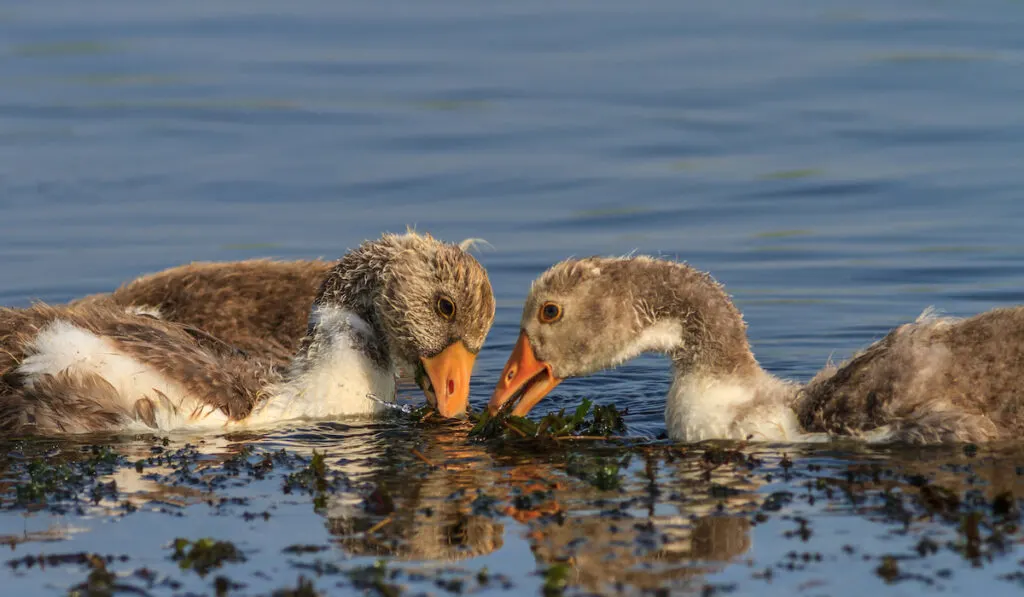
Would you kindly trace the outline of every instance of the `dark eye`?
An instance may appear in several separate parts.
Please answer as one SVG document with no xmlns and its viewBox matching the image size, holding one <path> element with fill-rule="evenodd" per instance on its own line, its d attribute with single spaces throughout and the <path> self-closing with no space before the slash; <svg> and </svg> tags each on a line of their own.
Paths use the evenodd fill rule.
<svg viewBox="0 0 1024 597">
<path fill-rule="evenodd" d="M 559 304 L 552 302 L 546 302 L 540 307 L 539 318 L 542 323 L 553 323 L 559 320 L 562 316 L 562 308 Z"/>
<path fill-rule="evenodd" d="M 435 307 L 438 314 L 445 319 L 450 321 L 454 318 L 456 311 L 456 307 L 452 300 L 443 296 L 438 298 Z"/>
</svg>

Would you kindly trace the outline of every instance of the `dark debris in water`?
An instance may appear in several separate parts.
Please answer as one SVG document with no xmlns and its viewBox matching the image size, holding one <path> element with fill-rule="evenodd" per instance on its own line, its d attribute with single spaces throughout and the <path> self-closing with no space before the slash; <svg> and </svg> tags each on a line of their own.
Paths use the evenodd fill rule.
<svg viewBox="0 0 1024 597">
<path fill-rule="evenodd" d="M 106 561 L 98 556 L 91 556 L 87 562 L 91 570 L 85 582 L 79 584 L 71 588 L 68 596 L 75 597 L 104 597 L 115 594 L 115 592 L 135 591 L 134 587 L 118 582 L 117 576 L 108 570 Z"/>
<path fill-rule="evenodd" d="M 343 592 L 351 593 L 354 588 L 359 594 L 383 597 L 395 597 L 408 594 L 418 595 L 437 594 L 436 591 L 420 592 L 410 592 L 410 586 L 414 584 L 421 585 L 426 583 L 443 594 L 456 595 L 472 594 L 487 590 L 497 590 L 506 591 L 514 588 L 515 584 L 506 575 L 490 573 L 486 567 L 474 572 L 463 568 L 445 567 L 429 567 L 423 568 L 407 567 L 382 559 L 367 565 L 343 566 L 333 561 L 317 560 L 312 563 L 295 563 L 295 567 L 321 578 L 339 577 L 345 580 L 335 585 L 349 590 Z"/>
<path fill-rule="evenodd" d="M 566 471 L 569 475 L 583 480 L 598 489 L 608 491 L 621 488 L 622 480 L 622 471 L 629 467 L 631 455 L 627 455 L 623 457 L 605 457 L 574 454 L 570 454 L 566 464 Z"/>
<path fill-rule="evenodd" d="M 178 562 L 179 567 L 184 570 L 192 569 L 200 576 L 204 576 L 214 569 L 219 568 L 227 563 L 245 562 L 246 558 L 243 553 L 231 542 L 204 538 L 193 541 L 177 537 L 172 544 L 173 552 L 172 559 Z"/>
<path fill-rule="evenodd" d="M 272 597 L 319 597 L 324 594 L 316 589 L 314 582 L 300 575 L 296 588 L 280 589 L 272 593 Z"/>
<path fill-rule="evenodd" d="M 101 560 L 107 564 L 115 562 L 128 562 L 130 558 L 126 555 L 115 556 L 111 555 L 102 556 L 85 552 L 50 554 L 27 555 L 21 558 L 11 559 L 6 562 L 7 566 L 15 570 L 21 568 L 30 569 L 37 566 L 41 569 L 52 568 L 64 565 L 93 565 L 96 561 Z"/>
<path fill-rule="evenodd" d="M 308 464 L 302 469 L 297 472 L 288 474 L 285 479 L 283 487 L 284 494 L 289 494 L 299 489 L 314 495 L 313 500 L 314 509 L 320 510 L 326 508 L 329 495 L 336 492 L 342 487 L 347 485 L 348 481 L 342 473 L 330 470 L 326 461 L 326 455 L 314 450 Z"/>
<path fill-rule="evenodd" d="M 2 505 L 13 516 L 39 515 L 33 509 L 70 517 L 125 518 L 144 512 L 181 518 L 181 536 L 202 525 L 202 515 L 235 517 L 252 537 L 177 539 L 153 536 L 157 556 L 38 550 L 38 542 L 59 540 L 29 533 L 2 538 L 15 551 L 36 543 L 7 561 L 7 574 L 48 578 L 53 567 L 80 568 L 81 576 L 64 586 L 73 595 L 165 594 L 268 595 L 324 595 L 351 592 L 369 595 L 458 594 L 511 589 L 548 595 L 613 592 L 641 593 L 643 588 L 676 587 L 699 572 L 698 562 L 728 562 L 747 557 L 752 533 L 767 532 L 794 549 L 751 564 L 750 582 L 775 582 L 794 574 L 810 592 L 828 592 L 828 573 L 836 566 L 856 565 L 883 588 L 908 583 L 934 590 L 953 587 L 956 565 L 936 565 L 940 557 L 977 569 L 993 569 L 992 582 L 1015 588 L 1024 582 L 1024 573 L 1011 568 L 1019 557 L 1023 458 L 995 456 L 988 447 L 948 450 L 924 457 L 877 451 L 837 455 L 834 447 L 773 448 L 755 444 L 716 442 L 685 446 L 666 443 L 559 441 L 560 437 L 610 437 L 618 425 L 587 403 L 571 413 L 556 413 L 513 432 L 504 424 L 517 420 L 477 417 L 477 439 L 489 423 L 490 440 L 470 442 L 454 428 L 430 425 L 408 432 L 410 440 L 383 446 L 370 467 L 351 467 L 345 444 L 320 443 L 312 453 L 235 443 L 226 453 L 212 454 L 200 444 L 180 444 L 155 437 L 131 448 L 43 444 L 9 450 Z M 496 573 L 437 565 L 501 550 L 511 531 L 523 536 L 537 561 L 515 582 Z M 820 523 L 823 510 L 836 520 L 865 521 L 863 532 L 888 534 L 885 553 L 873 554 L 857 545 L 857 536 L 841 539 Z M 296 514 L 322 517 L 326 535 L 274 537 Z M 283 566 L 271 575 L 251 570 L 253 552 L 278 554 Z M 701 582 L 686 585 L 705 595 L 746 591 L 747 586 Z M 159 489 L 147 495 L 117 485 L 131 477 Z M 431 565 L 417 567 L 402 559 L 421 560 Z M 643 569 L 650 582 L 631 573 Z M 247 555 L 235 543 L 253 547 Z"/>
<path fill-rule="evenodd" d="M 619 411 L 614 405 L 594 405 L 591 400 L 586 399 L 568 416 L 564 408 L 556 413 L 548 413 L 538 423 L 523 417 L 511 415 L 509 409 L 504 409 L 492 417 L 488 411 L 470 414 L 474 426 L 469 432 L 469 437 L 483 440 L 506 439 L 568 439 L 572 438 L 611 439 L 625 432 L 624 416 L 628 414 L 628 410 Z"/>
<path fill-rule="evenodd" d="M 542 591 L 545 597 L 555 597 L 563 594 L 570 581 L 572 574 L 572 570 L 570 566 L 564 563 L 557 563 L 544 570 L 542 574 L 544 582 L 542 587 Z"/>
<path fill-rule="evenodd" d="M 21 481 L 15 485 L 15 500 L 18 505 L 29 508 L 50 506 L 60 511 L 62 503 L 71 505 L 85 501 L 98 502 L 107 496 L 116 499 L 118 492 L 116 483 L 102 483 L 99 478 L 112 472 L 125 463 L 125 459 L 108 446 L 91 446 L 80 451 L 86 457 L 66 462 L 55 462 L 48 459 L 36 458 L 27 463 L 24 467 Z"/>
</svg>

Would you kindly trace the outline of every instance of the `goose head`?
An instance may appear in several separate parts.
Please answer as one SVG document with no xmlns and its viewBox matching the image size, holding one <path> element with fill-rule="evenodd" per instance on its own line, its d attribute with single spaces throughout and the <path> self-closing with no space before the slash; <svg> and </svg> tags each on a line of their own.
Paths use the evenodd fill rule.
<svg viewBox="0 0 1024 597">
<path fill-rule="evenodd" d="M 416 372 L 416 380 L 430 403 L 444 417 L 461 417 L 467 412 L 472 368 L 494 318 L 495 304 L 486 270 L 460 245 L 442 242 L 429 235 L 410 232 L 402 235 L 387 234 L 377 240 L 367 242 L 343 257 L 324 282 L 314 303 L 306 345 L 316 341 L 318 323 L 333 310 L 355 315 L 358 336 L 366 339 L 365 351 L 384 367 Z"/>
<path fill-rule="evenodd" d="M 640 256 L 625 258 L 590 258 L 565 260 L 543 273 L 533 284 L 524 305 L 518 339 L 497 384 L 488 408 L 494 414 L 510 401 L 517 400 L 511 413 L 523 417 L 565 378 L 585 376 L 621 364 L 645 352 L 669 353 L 678 376 L 698 370 L 711 375 L 721 371 L 739 372 L 756 364 L 749 349 L 742 317 L 719 284 L 707 274 L 677 262 Z"/>
</svg>

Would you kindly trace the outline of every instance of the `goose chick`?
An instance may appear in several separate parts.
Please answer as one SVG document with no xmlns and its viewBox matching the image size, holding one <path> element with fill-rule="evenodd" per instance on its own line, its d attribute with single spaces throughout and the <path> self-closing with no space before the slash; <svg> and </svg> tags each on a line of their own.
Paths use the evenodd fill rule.
<svg viewBox="0 0 1024 597">
<path fill-rule="evenodd" d="M 524 306 L 519 337 L 488 406 L 493 413 L 513 399 L 518 399 L 512 413 L 523 417 L 564 378 L 587 375 L 622 363 L 646 351 L 668 354 L 674 371 L 665 411 L 667 433 L 674 440 L 738 439 L 805 441 L 826 439 L 829 435 L 852 435 L 878 441 L 979 441 L 1012 436 L 1024 430 L 1024 419 L 1012 413 L 1024 410 L 1024 390 L 1014 384 L 1024 370 L 1024 308 L 998 310 L 962 321 L 928 318 L 903 326 L 838 368 L 828 368 L 805 387 L 773 376 L 760 366 L 751 351 L 742 316 L 722 287 L 710 275 L 680 263 L 640 256 L 629 258 L 591 258 L 561 262 L 535 280 Z"/>
<path fill-rule="evenodd" d="M 255 357 L 283 367 L 289 363 L 306 331 L 309 314 L 320 287 L 339 263 L 321 259 L 280 261 L 265 258 L 228 262 L 194 262 L 139 277 L 124 284 L 112 292 L 89 295 L 72 302 L 73 305 L 108 303 L 119 305 L 130 311 L 186 325 L 197 336 L 209 335 Z M 476 239 L 466 239 L 458 246 L 468 251 Z"/>
<path fill-rule="evenodd" d="M 310 310 L 308 329 L 287 369 L 280 369 L 204 337 L 197 338 L 186 326 L 124 311 L 120 306 L 102 303 L 60 307 L 39 304 L 25 309 L 0 309 L 0 430 L 44 434 L 142 428 L 165 430 L 267 424 L 289 419 L 375 414 L 396 395 L 395 371 L 400 367 L 421 370 L 417 380 L 442 416 L 459 417 L 467 410 L 471 370 L 493 320 L 494 300 L 486 272 L 474 258 L 457 246 L 414 234 L 388 235 L 362 245 L 342 258 L 323 282 Z"/>
</svg>

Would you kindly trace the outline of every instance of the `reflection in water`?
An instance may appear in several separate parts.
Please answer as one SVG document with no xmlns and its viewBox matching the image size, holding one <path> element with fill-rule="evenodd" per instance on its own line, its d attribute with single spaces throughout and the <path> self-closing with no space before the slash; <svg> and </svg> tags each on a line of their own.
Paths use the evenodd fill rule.
<svg viewBox="0 0 1024 597">
<path fill-rule="evenodd" d="M 479 447 L 466 444 L 463 433 L 449 433 L 443 431 L 427 435 L 414 445 L 420 457 L 412 455 L 413 444 L 384 450 L 375 470 L 365 483 L 372 491 L 357 503 L 350 498 L 333 499 L 327 513 L 329 529 L 346 551 L 356 555 L 392 556 L 404 560 L 456 561 L 488 553 L 501 548 L 505 525 L 474 511 L 473 504 L 478 492 L 493 488 L 500 476 L 487 454 Z M 442 465 L 429 466 L 425 461 Z"/>
<path fill-rule="evenodd" d="M 621 582 L 640 588 L 655 588 L 670 580 L 694 578 L 735 558 L 750 547 L 748 519 L 730 512 L 755 503 L 756 482 L 724 473 L 714 477 L 718 493 L 708 494 L 708 469 L 690 457 L 666 462 L 658 449 L 641 453 L 646 462 L 642 475 L 628 467 L 615 473 L 622 478 L 616 491 L 599 490 L 581 473 L 569 474 L 581 459 L 603 463 L 608 456 L 588 449 L 569 448 L 533 453 L 524 447 L 494 449 L 466 442 L 465 430 L 449 425 L 423 429 L 407 442 L 380 442 L 380 437 L 364 436 L 359 440 L 379 447 L 374 456 L 362 461 L 358 492 L 333 496 L 326 511 L 329 531 L 348 555 L 390 556 L 401 560 L 460 561 L 502 549 L 508 520 L 528 543 L 540 569 L 567 562 L 575 583 L 592 591 Z M 363 454 L 372 453 L 357 442 L 344 448 Z M 343 459 L 343 468 L 353 465 L 352 459 Z"/>
<path fill-rule="evenodd" d="M 691 458 L 665 460 L 666 451 L 650 449 L 641 452 L 645 467 L 628 470 L 637 473 L 633 479 L 625 478 L 617 495 L 612 496 L 570 478 L 566 479 L 558 466 L 548 467 L 549 474 L 563 479 L 555 493 L 564 510 L 559 524 L 546 524 L 542 518 L 532 523 L 529 535 L 533 551 L 539 562 L 548 566 L 563 562 L 570 564 L 574 584 L 591 591 L 601 591 L 613 586 L 629 586 L 640 590 L 700 582 L 704 574 L 720 568 L 750 548 L 749 521 L 739 513 L 754 500 L 751 493 L 757 486 L 747 478 L 721 475 L 711 475 L 701 462 Z"/>
<path fill-rule="evenodd" d="M 0 518 L 0 540 L 19 553 L 20 545 L 37 554 L 43 542 L 103 542 L 109 520 L 128 525 L 142 513 L 192 517 L 191 525 L 241 514 L 246 553 L 289 554 L 285 566 L 302 566 L 302 552 L 319 562 L 313 569 L 325 574 L 382 558 L 395 565 L 470 566 L 475 558 L 503 552 L 532 554 L 532 561 L 512 562 L 524 575 L 520 582 L 542 582 L 552 570 L 563 570 L 568 585 L 587 592 L 699 589 L 718 575 L 751 565 L 762 571 L 782 564 L 756 561 L 755 541 L 799 541 L 803 549 L 838 549 L 836 541 L 820 536 L 813 526 L 822 516 L 866 522 L 879 532 L 896 531 L 910 553 L 934 554 L 948 536 L 948 551 L 975 565 L 998 561 L 1015 539 L 1023 457 L 1014 447 L 901 449 L 856 446 L 740 447 L 720 443 L 686 447 L 654 443 L 624 446 L 598 442 L 477 444 L 466 439 L 466 427 L 455 423 L 415 426 L 400 422 L 318 424 L 279 430 L 265 435 L 235 434 L 218 438 L 121 438 L 112 452 L 77 441 L 18 443 L 2 460 L 0 481 L 7 511 Z M 280 515 L 295 522 L 312 515 L 322 533 L 299 538 L 260 531 Z M 777 517 L 796 531 L 762 533 L 759 527 Z M 159 565 L 176 530 L 154 538 Z M 46 474 L 57 471 L 70 485 L 46 484 Z M 320 476 L 308 477 L 316 469 L 314 453 L 324 455 Z"/>
<path fill-rule="evenodd" d="M 0 546 L 9 546 L 13 549 L 20 544 L 28 544 L 57 542 L 66 540 L 75 534 L 87 531 L 85 527 L 63 524 L 57 521 L 46 521 L 44 530 L 31 530 L 30 527 L 37 527 L 41 526 L 36 518 L 29 519 L 27 516 L 25 520 L 4 520 L 3 529 L 0 533 Z M 11 526 L 17 526 L 19 522 L 23 526 L 20 530 L 12 532 Z"/>
</svg>

